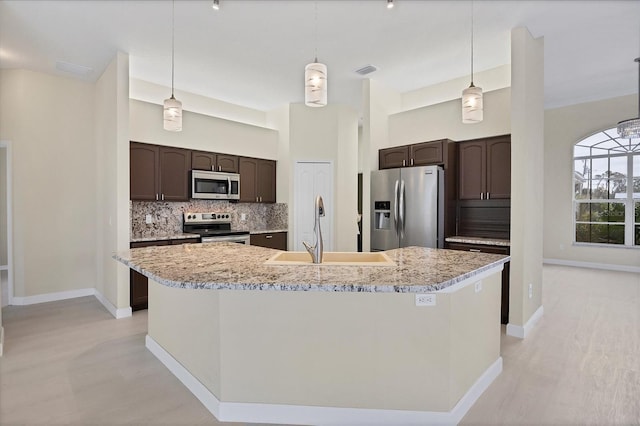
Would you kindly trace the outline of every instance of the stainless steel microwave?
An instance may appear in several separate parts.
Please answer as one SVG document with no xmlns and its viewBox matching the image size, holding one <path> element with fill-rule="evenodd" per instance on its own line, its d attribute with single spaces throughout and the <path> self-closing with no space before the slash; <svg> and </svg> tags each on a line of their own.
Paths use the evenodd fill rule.
<svg viewBox="0 0 640 426">
<path fill-rule="evenodd" d="M 240 175 L 236 173 L 230 173 L 206 171 L 192 170 L 191 179 L 191 198 L 196 199 L 216 199 L 239 200 L 240 196 Z"/>
</svg>

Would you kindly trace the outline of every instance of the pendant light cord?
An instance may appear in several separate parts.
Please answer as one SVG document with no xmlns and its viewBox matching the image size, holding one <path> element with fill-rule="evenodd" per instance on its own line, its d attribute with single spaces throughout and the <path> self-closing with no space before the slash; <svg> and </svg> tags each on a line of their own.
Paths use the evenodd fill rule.
<svg viewBox="0 0 640 426">
<path fill-rule="evenodd" d="M 638 62 L 638 118 L 640 118 L 640 56 L 633 61 Z"/>
<path fill-rule="evenodd" d="M 471 86 L 473 86 L 473 77 L 474 71 L 473 72 L 474 43 L 474 4 L 473 0 L 471 0 Z"/>
<path fill-rule="evenodd" d="M 315 0 L 314 3 L 314 18 L 315 32 L 314 36 L 315 40 L 314 42 L 315 48 L 315 57 L 314 62 L 318 62 L 317 56 L 318 44 L 318 15 L 317 4 L 317 0 Z"/>
<path fill-rule="evenodd" d="M 172 72 L 171 70 L 172 76 L 172 93 L 171 97 L 174 98 L 174 64 L 175 48 L 174 50 L 175 44 L 175 0 L 172 0 L 172 68 Z"/>
</svg>

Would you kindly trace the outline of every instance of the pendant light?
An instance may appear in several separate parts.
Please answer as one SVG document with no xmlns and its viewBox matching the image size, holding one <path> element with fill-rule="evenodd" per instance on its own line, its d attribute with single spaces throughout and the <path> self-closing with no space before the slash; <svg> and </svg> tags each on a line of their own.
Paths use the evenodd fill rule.
<svg viewBox="0 0 640 426">
<path fill-rule="evenodd" d="M 317 1 L 314 2 L 315 12 L 315 47 L 316 53 L 314 62 L 307 64 L 305 68 L 305 105 L 312 107 L 324 107 L 327 103 L 327 69 L 326 65 L 318 62 L 317 55 Z"/>
<path fill-rule="evenodd" d="M 638 116 L 637 118 L 620 121 L 617 125 L 617 130 L 619 135 L 623 138 L 627 138 L 631 139 L 640 138 L 640 56 L 633 61 L 638 62 L 639 66 L 638 83 Z"/>
<path fill-rule="evenodd" d="M 164 100 L 164 111 L 163 115 L 164 127 L 165 130 L 178 132 L 182 130 L 182 103 L 174 97 L 174 65 L 175 51 L 174 47 L 175 11 L 175 0 L 172 0 L 172 66 L 171 73 L 172 77 L 171 86 L 171 97 Z"/>
<path fill-rule="evenodd" d="M 462 122 L 466 124 L 480 123 L 483 119 L 483 95 L 481 87 L 476 87 L 473 83 L 473 4 L 473 0 L 471 3 L 471 82 L 469 87 L 463 90 L 461 102 L 462 102 Z"/>
</svg>

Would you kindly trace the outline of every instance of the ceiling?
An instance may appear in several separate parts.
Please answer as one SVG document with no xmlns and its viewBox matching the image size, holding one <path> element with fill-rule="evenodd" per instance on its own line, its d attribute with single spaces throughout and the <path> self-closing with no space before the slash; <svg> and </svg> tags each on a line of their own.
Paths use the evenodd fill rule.
<svg viewBox="0 0 640 426">
<path fill-rule="evenodd" d="M 212 10 L 212 0 L 176 0 L 175 5 L 175 88 L 181 90 L 261 110 L 269 110 L 287 103 L 303 102 L 303 67 L 316 56 L 328 66 L 329 102 L 349 104 L 360 110 L 363 77 L 353 71 L 369 64 L 375 65 L 379 70 L 367 76 L 402 93 L 467 75 L 470 71 L 471 1 L 440 1 L 396 0 L 394 9 L 386 9 L 386 0 L 220 0 L 220 10 Z M 474 5 L 474 66 L 476 72 L 510 63 L 510 29 L 525 25 L 535 37 L 545 36 L 545 106 L 552 107 L 634 93 L 638 90 L 638 67 L 632 60 L 640 55 L 640 0 L 618 1 L 491 1 L 475 0 Z M 29 69 L 96 81 L 118 50 L 130 54 L 130 77 L 171 87 L 171 24 L 172 2 L 165 0 L 45 1 L 1 0 L 0 5 L 0 67 Z M 83 76 L 56 70 L 56 61 L 89 67 L 93 70 Z"/>
</svg>

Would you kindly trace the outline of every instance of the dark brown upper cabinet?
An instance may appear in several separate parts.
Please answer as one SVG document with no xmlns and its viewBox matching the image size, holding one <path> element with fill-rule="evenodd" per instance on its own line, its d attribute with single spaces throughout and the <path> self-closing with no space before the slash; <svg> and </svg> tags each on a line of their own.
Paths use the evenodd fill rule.
<svg viewBox="0 0 640 426">
<path fill-rule="evenodd" d="M 198 151 L 192 151 L 191 164 L 192 169 L 226 172 L 233 173 L 238 173 L 238 158 L 237 156 Z"/>
<path fill-rule="evenodd" d="M 191 150 L 131 142 L 130 147 L 130 200 L 161 201 L 189 201 L 189 175 L 191 168 Z"/>
<path fill-rule="evenodd" d="M 443 164 L 444 160 L 443 151 L 444 140 L 433 141 L 415 144 L 389 148 L 379 150 L 379 169 L 383 169 L 405 167 L 431 165 Z"/>
<path fill-rule="evenodd" d="M 459 200 L 467 200 L 510 199 L 510 193 L 511 161 L 510 140 L 510 135 L 459 142 Z"/>
<path fill-rule="evenodd" d="M 240 188 L 240 202 L 265 202 L 274 203 L 276 200 L 276 161 L 244 157 L 239 157 Z"/>
</svg>

